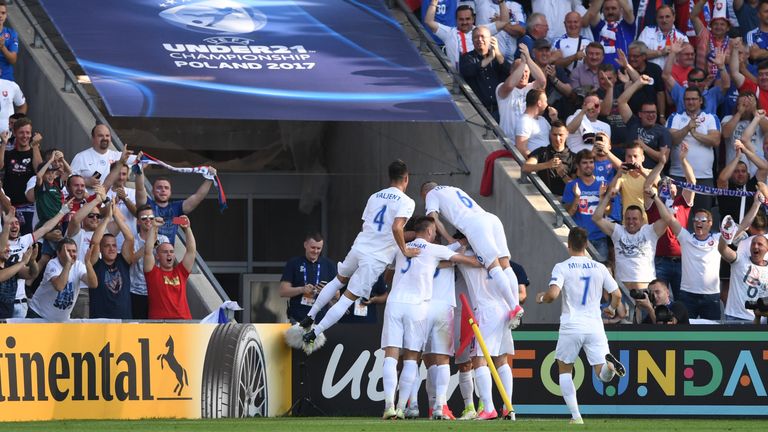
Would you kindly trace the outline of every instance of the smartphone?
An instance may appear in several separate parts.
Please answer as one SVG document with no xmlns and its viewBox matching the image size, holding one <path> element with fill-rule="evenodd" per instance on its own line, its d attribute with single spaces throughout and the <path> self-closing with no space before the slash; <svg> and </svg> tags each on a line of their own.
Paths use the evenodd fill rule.
<svg viewBox="0 0 768 432">
<path fill-rule="evenodd" d="M 628 170 L 632 170 L 636 168 L 634 165 L 634 164 L 627 163 L 623 163 L 621 166 L 623 169 Z"/>
<path fill-rule="evenodd" d="M 100 179 L 101 175 L 102 174 L 98 171 L 94 171 L 94 172 L 92 176 L 93 178 Z"/>
<path fill-rule="evenodd" d="M 172 220 L 172 224 L 177 225 L 181 225 L 186 223 L 186 218 L 182 217 L 174 217 Z"/>
</svg>

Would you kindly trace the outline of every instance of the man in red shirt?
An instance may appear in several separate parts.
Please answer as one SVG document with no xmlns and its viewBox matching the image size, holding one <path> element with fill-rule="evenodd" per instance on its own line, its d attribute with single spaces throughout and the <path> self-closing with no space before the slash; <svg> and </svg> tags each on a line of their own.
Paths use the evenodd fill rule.
<svg viewBox="0 0 768 432">
<path fill-rule="evenodd" d="M 733 40 L 732 53 L 730 61 L 730 70 L 732 81 L 739 91 L 746 91 L 755 93 L 758 103 L 758 109 L 768 109 L 768 61 L 764 61 L 757 66 L 757 82 L 747 77 L 740 71 L 738 51 L 742 48 L 742 42 L 739 40 Z"/>
<path fill-rule="evenodd" d="M 186 251 L 180 263 L 176 263 L 174 245 L 166 242 L 161 244 L 154 248 L 146 246 L 144 257 L 144 272 L 146 280 L 148 295 L 148 319 L 192 319 L 187 299 L 186 284 L 188 277 L 194 266 L 196 254 L 196 243 L 190 225 L 189 219 L 185 216 L 181 216 L 179 226 L 184 230 L 186 237 Z M 157 239 L 158 228 L 164 225 L 163 218 L 156 218 L 146 238 L 147 245 L 154 245 Z"/>
</svg>

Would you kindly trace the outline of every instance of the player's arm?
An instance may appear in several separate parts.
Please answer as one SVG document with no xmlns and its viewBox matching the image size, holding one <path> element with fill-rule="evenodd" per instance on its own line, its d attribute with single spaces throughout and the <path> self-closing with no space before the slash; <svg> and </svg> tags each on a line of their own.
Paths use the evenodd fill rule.
<svg viewBox="0 0 768 432">
<path fill-rule="evenodd" d="M 547 291 L 537 294 L 536 301 L 538 304 L 545 303 L 551 303 L 559 297 L 561 291 L 561 287 L 555 284 L 550 284 L 550 285 Z"/>
<path fill-rule="evenodd" d="M 461 264 L 469 266 L 479 268 L 483 265 L 478 261 L 476 256 L 468 256 L 461 254 L 455 254 L 450 257 L 450 261 L 456 264 Z"/>
<path fill-rule="evenodd" d="M 419 255 L 421 249 L 415 248 L 407 248 L 406 245 L 404 230 L 404 227 L 408 219 L 404 217 L 396 217 L 392 225 L 393 236 L 400 250 L 405 257 L 411 258 Z"/>
</svg>

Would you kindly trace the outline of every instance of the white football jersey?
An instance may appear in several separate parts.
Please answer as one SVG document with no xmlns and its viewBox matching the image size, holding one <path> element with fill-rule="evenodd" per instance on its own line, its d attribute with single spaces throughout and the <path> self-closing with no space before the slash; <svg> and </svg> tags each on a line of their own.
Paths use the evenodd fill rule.
<svg viewBox="0 0 768 432">
<path fill-rule="evenodd" d="M 406 258 L 401 252 L 397 251 L 396 267 L 391 291 L 386 301 L 414 304 L 418 304 L 431 300 L 433 292 L 434 275 L 440 261 L 449 259 L 457 253 L 445 246 L 429 243 L 421 238 L 417 238 L 407 244 L 407 248 L 417 248 L 421 250 L 418 256 L 411 258 Z"/>
<path fill-rule="evenodd" d="M 455 268 L 453 265 L 449 267 L 437 268 L 435 271 L 433 278 L 433 294 L 431 302 L 431 306 L 435 306 L 437 304 L 445 304 L 456 307 L 455 280 Z"/>
<path fill-rule="evenodd" d="M 467 222 L 474 216 L 485 212 L 467 193 L 457 187 L 440 185 L 436 187 L 427 193 L 425 201 L 425 210 L 427 215 L 433 212 L 437 212 L 444 216 L 449 222 L 459 230 L 463 230 Z"/>
<path fill-rule="evenodd" d="M 480 267 L 472 267 L 459 263 L 458 268 L 466 283 L 470 301 L 473 308 L 479 309 L 495 307 L 504 300 L 499 299 L 496 291 L 492 285 L 491 278 L 486 268 Z M 475 256 L 474 251 L 468 250 L 465 253 L 466 256 Z"/>
<path fill-rule="evenodd" d="M 415 202 L 403 192 L 393 186 L 372 194 L 368 200 L 362 216 L 363 223 L 362 230 L 356 238 L 353 247 L 364 253 L 385 262 L 390 263 L 394 260 L 394 254 L 397 247 L 392 231 L 392 226 L 396 218 L 403 217 L 407 219 L 411 217 L 415 208 Z"/>
<path fill-rule="evenodd" d="M 562 291 L 562 310 L 560 320 L 560 333 L 594 333 L 598 329 L 603 330 L 600 307 L 603 288 L 610 294 L 619 288 L 617 284 L 604 265 L 587 257 L 581 256 L 576 256 L 555 265 L 549 285 L 558 285 Z"/>
</svg>

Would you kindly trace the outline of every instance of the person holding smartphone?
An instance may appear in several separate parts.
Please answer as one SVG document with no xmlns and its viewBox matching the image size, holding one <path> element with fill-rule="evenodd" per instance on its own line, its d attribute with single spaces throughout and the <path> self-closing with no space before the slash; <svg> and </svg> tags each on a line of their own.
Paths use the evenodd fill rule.
<svg viewBox="0 0 768 432">
<path fill-rule="evenodd" d="M 279 290 L 279 296 L 288 299 L 287 306 L 288 319 L 292 323 L 300 322 L 308 313 L 315 301 L 319 292 L 326 283 L 336 277 L 337 270 L 334 262 L 321 255 L 324 245 L 324 238 L 319 232 L 306 234 L 304 241 L 304 255 L 294 257 L 287 261 L 281 279 Z M 320 311 L 318 318 L 322 319 L 324 312 Z"/>
</svg>

